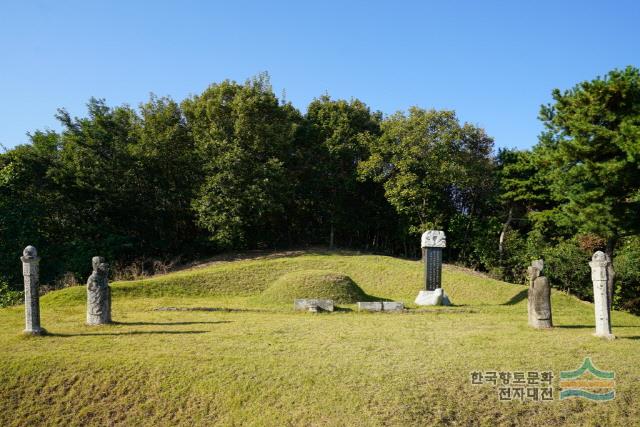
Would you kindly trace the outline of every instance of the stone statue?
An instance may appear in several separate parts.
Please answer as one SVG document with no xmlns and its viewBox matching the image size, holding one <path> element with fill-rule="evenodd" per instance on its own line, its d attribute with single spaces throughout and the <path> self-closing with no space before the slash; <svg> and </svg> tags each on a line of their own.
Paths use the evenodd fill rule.
<svg viewBox="0 0 640 427">
<path fill-rule="evenodd" d="M 551 301 L 550 299 L 551 291 L 548 279 L 541 274 L 544 267 L 544 263 L 542 259 L 533 261 L 531 266 L 528 267 L 529 279 L 528 302 L 528 321 L 529 325 L 535 328 L 549 328 L 553 327 L 552 320 Z"/>
<path fill-rule="evenodd" d="M 598 251 L 593 254 L 590 264 L 592 275 L 596 329 L 596 336 L 608 339 L 614 339 L 615 337 L 612 333 L 611 327 L 610 310 L 611 303 L 609 300 L 609 294 L 608 289 L 609 275 L 612 270 L 610 266 L 611 262 L 606 254 L 600 251 Z"/>
<path fill-rule="evenodd" d="M 39 294 L 39 264 L 40 258 L 38 257 L 36 248 L 30 245 L 25 248 L 21 260 L 23 265 L 24 287 L 25 311 L 25 329 L 23 333 L 33 335 L 44 335 L 46 332 L 40 325 Z"/>
<path fill-rule="evenodd" d="M 111 291 L 108 284 L 108 265 L 103 257 L 96 256 L 92 258 L 93 271 L 87 282 L 87 325 L 94 325 L 105 324 L 111 322 Z"/>
</svg>

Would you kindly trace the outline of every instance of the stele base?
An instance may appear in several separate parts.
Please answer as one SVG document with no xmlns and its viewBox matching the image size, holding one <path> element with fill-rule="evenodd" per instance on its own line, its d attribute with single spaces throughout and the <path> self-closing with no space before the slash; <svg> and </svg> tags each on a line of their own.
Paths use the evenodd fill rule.
<svg viewBox="0 0 640 427">
<path fill-rule="evenodd" d="M 451 305 L 450 299 L 441 287 L 432 291 L 423 290 L 419 292 L 419 293 L 415 300 L 415 305 L 426 306 L 447 305 Z"/>
</svg>

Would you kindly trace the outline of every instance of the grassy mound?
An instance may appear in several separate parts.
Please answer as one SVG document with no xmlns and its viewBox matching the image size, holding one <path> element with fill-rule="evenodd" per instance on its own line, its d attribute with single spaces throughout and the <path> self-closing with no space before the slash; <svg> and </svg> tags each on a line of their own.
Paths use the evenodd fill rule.
<svg viewBox="0 0 640 427">
<path fill-rule="evenodd" d="M 459 307 L 438 307 L 416 310 L 412 302 L 422 285 L 422 262 L 375 255 L 320 251 L 209 264 L 143 280 L 112 283 L 114 324 L 96 327 L 86 326 L 86 287 L 78 286 L 49 293 L 41 298 L 41 322 L 49 332 L 48 336 L 23 338 L 24 306 L 0 308 L 0 426 L 49 425 L 373 425 L 637 425 L 640 418 L 640 363 L 640 317 L 616 311 L 611 314 L 615 341 L 595 339 L 593 306 L 553 289 L 552 298 L 554 329 L 542 331 L 527 326 L 527 286 L 500 282 L 459 267 L 443 266 L 443 287 Z M 410 310 L 402 314 L 373 315 L 355 310 L 320 316 L 295 314 L 291 306 L 292 298 L 317 295 L 291 295 L 266 310 L 262 295 L 271 293 L 277 282 L 286 282 L 279 295 L 304 282 L 294 277 L 311 273 L 346 275 L 356 283 L 355 292 L 379 297 L 405 303 Z M 532 401 L 500 402 L 498 386 L 470 384 L 470 372 L 553 371 L 553 401 L 544 403 Z M 588 355 L 599 369 L 615 372 L 616 399 L 600 404 L 575 398 L 559 401 L 559 372 L 577 369 Z M 155 311 L 157 307 L 203 307 L 232 309 L 227 311 Z"/>
<path fill-rule="evenodd" d="M 364 300 L 368 297 L 361 288 L 347 275 L 337 272 L 325 270 L 303 270 L 289 273 L 283 275 L 271 284 L 261 295 L 261 299 L 267 302 L 278 303 L 290 303 L 297 298 L 316 298 L 331 299 L 338 303 L 353 303 Z"/>
</svg>

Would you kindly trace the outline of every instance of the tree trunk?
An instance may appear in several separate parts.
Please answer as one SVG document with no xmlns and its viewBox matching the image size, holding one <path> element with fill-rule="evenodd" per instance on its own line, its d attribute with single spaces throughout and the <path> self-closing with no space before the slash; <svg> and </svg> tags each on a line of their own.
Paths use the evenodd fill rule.
<svg viewBox="0 0 640 427">
<path fill-rule="evenodd" d="M 506 221 L 503 225 L 499 238 L 499 254 L 500 260 L 502 260 L 504 251 L 504 242 L 507 230 L 508 231 L 509 226 L 512 221 L 513 208 L 514 207 L 510 206 L 508 214 L 508 217 Z"/>
<path fill-rule="evenodd" d="M 332 249 L 334 248 L 334 226 L 332 222 L 330 229 L 330 235 L 329 244 L 329 248 Z"/>
<path fill-rule="evenodd" d="M 606 254 L 608 263 L 607 268 L 607 292 L 608 296 L 609 310 L 611 310 L 611 308 L 614 292 L 615 271 L 613 265 L 613 254 L 617 239 L 615 237 L 607 240 Z"/>
<path fill-rule="evenodd" d="M 473 222 L 473 217 L 475 213 L 475 209 L 476 199 L 474 198 L 469 214 L 468 220 L 465 229 L 461 253 L 462 262 L 466 261 L 466 257 L 467 253 L 466 249 L 469 245 L 468 244 L 468 238 Z"/>
</svg>

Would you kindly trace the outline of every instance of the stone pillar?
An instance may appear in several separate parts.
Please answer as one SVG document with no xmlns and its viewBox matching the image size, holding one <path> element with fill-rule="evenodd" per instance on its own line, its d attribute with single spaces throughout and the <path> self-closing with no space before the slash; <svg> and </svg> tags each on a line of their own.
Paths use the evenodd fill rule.
<svg viewBox="0 0 640 427">
<path fill-rule="evenodd" d="M 86 321 L 88 325 L 94 325 L 107 324 L 112 322 L 111 315 L 111 291 L 108 285 L 108 266 L 103 257 L 97 256 L 92 258 L 92 263 L 93 271 L 87 282 L 87 319 Z"/>
<path fill-rule="evenodd" d="M 424 290 L 420 291 L 415 301 L 416 305 L 451 305 L 448 297 L 441 288 L 442 266 L 442 252 L 444 247 L 446 247 L 446 237 L 444 231 L 432 230 L 424 232 L 421 238 L 421 246 L 423 255 L 424 267 Z"/>
<path fill-rule="evenodd" d="M 550 300 L 551 291 L 548 279 L 541 274 L 544 267 L 543 259 L 533 261 L 531 266 L 528 268 L 529 278 L 528 301 L 528 322 L 530 326 L 541 329 L 553 327 L 552 321 L 551 298 Z"/>
<path fill-rule="evenodd" d="M 589 263 L 591 268 L 592 274 L 595 314 L 596 329 L 595 336 L 610 339 L 615 338 L 611 331 L 610 310 L 610 304 L 607 285 L 609 261 L 603 252 L 598 251 L 593 254 L 592 261 Z"/>
<path fill-rule="evenodd" d="M 41 335 L 46 332 L 40 325 L 39 294 L 39 259 L 36 248 L 32 246 L 27 246 L 24 250 L 21 259 L 23 267 L 24 285 L 25 311 L 25 327 L 24 334 Z"/>
</svg>

